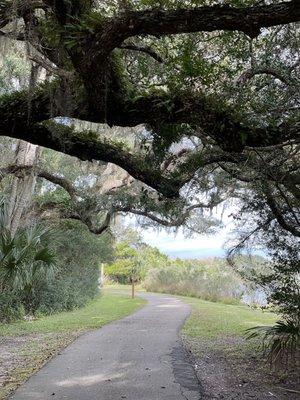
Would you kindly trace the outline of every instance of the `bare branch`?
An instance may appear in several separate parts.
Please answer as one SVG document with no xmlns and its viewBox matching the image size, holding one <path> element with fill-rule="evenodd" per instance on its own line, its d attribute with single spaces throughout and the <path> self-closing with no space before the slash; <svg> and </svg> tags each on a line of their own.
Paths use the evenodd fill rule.
<svg viewBox="0 0 300 400">
<path fill-rule="evenodd" d="M 269 206 L 273 214 L 281 227 L 291 233 L 295 236 L 300 237 L 300 230 L 298 229 L 297 229 L 295 225 L 291 225 L 285 218 L 283 214 L 281 209 L 279 208 L 273 195 L 267 185 L 266 184 L 264 192 L 266 197 L 267 203 Z"/>
<path fill-rule="evenodd" d="M 214 200 L 209 203 L 197 203 L 189 206 L 185 208 L 180 215 L 180 216 L 174 219 L 170 218 L 162 218 L 154 214 L 153 212 L 146 209 L 144 210 L 135 208 L 134 205 L 124 207 L 120 206 L 114 207 L 115 212 L 125 212 L 145 217 L 157 223 L 166 227 L 178 227 L 184 225 L 189 217 L 192 211 L 196 209 L 201 209 L 206 208 L 210 209 L 216 206 L 224 201 L 224 199 L 217 199 L 219 200 Z"/>
<path fill-rule="evenodd" d="M 77 195 L 77 191 L 73 184 L 65 178 L 52 174 L 45 170 L 41 169 L 36 166 L 28 165 L 20 165 L 14 164 L 1 168 L 0 169 L 0 183 L 4 176 L 8 174 L 13 174 L 20 177 L 24 177 L 24 174 L 32 173 L 41 178 L 43 178 L 51 182 L 56 185 L 60 186 L 67 191 L 73 201 Z"/>
<path fill-rule="evenodd" d="M 289 78 L 283 74 L 279 71 L 273 68 L 269 67 L 255 67 L 257 68 L 252 68 L 245 71 L 242 74 L 237 80 L 237 84 L 242 86 L 249 80 L 254 77 L 254 76 L 263 74 L 270 75 L 279 80 L 283 83 L 288 86 L 292 85 L 294 83 L 290 76 Z"/>
<path fill-rule="evenodd" d="M 147 54 L 160 63 L 162 63 L 164 62 L 162 57 L 157 53 L 149 46 L 141 46 L 133 44 L 122 44 L 124 45 L 120 45 L 119 48 L 124 49 L 140 52 Z"/>
<path fill-rule="evenodd" d="M 66 78 L 70 78 L 74 75 L 72 73 L 56 66 L 48 60 L 47 59 L 36 56 L 30 56 L 29 59 L 43 68 L 47 71 L 54 75 L 57 75 Z"/>
</svg>

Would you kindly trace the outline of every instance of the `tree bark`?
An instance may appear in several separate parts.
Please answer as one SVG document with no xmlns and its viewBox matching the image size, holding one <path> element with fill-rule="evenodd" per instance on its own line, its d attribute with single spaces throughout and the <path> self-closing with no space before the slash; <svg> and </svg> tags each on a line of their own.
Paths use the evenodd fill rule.
<svg viewBox="0 0 300 400">
<path fill-rule="evenodd" d="M 36 182 L 36 176 L 32 168 L 30 173 L 23 176 L 14 176 L 12 179 L 11 190 L 8 202 L 8 214 L 7 227 L 13 237 L 20 226 L 21 219 L 25 212 L 31 201 Z M 41 151 L 40 147 L 21 140 L 19 140 L 16 151 L 15 164 L 18 165 L 34 166 L 37 164 Z"/>
</svg>

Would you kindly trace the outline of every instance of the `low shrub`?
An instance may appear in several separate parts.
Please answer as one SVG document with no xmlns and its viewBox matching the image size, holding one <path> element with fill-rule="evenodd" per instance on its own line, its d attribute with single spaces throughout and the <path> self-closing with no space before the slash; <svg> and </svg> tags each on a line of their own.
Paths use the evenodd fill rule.
<svg viewBox="0 0 300 400">
<path fill-rule="evenodd" d="M 261 340 L 262 347 L 271 365 L 282 367 L 283 366 L 287 367 L 290 365 L 294 366 L 298 364 L 299 367 L 300 351 L 300 322 L 299 318 L 287 317 L 287 318 L 277 321 L 274 326 L 259 326 L 251 328 L 246 331 L 246 337 L 249 339 L 256 338 L 260 338 Z"/>
<path fill-rule="evenodd" d="M 0 322 L 3 323 L 8 323 L 13 322 L 24 317 L 25 313 L 24 307 L 23 306 L 17 296 L 13 293 L 0 293 Z"/>
</svg>

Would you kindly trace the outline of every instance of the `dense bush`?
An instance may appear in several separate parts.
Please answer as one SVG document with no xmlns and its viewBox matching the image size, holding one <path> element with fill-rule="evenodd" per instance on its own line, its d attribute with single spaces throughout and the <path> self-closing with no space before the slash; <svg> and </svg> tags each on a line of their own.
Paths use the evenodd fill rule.
<svg viewBox="0 0 300 400">
<path fill-rule="evenodd" d="M 111 280 L 118 283 L 123 284 L 129 284 L 133 278 L 139 281 L 141 277 L 140 276 L 137 266 L 137 250 L 131 247 L 126 243 L 122 242 L 117 244 L 115 248 L 115 261 L 107 266 L 105 270 L 105 275 Z"/>
<path fill-rule="evenodd" d="M 38 311 L 45 313 L 51 313 L 75 308 L 83 306 L 88 301 L 96 296 L 99 292 L 98 282 L 99 278 L 99 266 L 101 262 L 109 262 L 112 258 L 112 239 L 110 235 L 104 235 L 98 236 L 91 234 L 85 226 L 75 221 L 62 221 L 55 228 L 57 232 L 54 248 L 56 253 L 57 261 L 56 273 L 52 280 L 46 284 L 36 293 L 39 298 Z"/>
<path fill-rule="evenodd" d="M 202 298 L 203 299 L 213 301 L 221 301 L 227 303 L 236 303 L 240 301 L 243 294 L 244 288 L 242 280 L 227 266 L 223 260 L 219 259 L 213 259 L 209 260 L 201 260 L 189 261 L 175 260 L 169 265 L 159 268 L 149 270 L 144 284 L 147 290 L 157 292 L 163 292 Z"/>
<path fill-rule="evenodd" d="M 25 314 L 25 311 L 23 306 L 18 297 L 18 296 L 11 292 L 7 293 L 0 293 L 0 322 L 8 323 L 22 318 Z"/>
<path fill-rule="evenodd" d="M 8 253 L 5 258 L 2 251 L 2 263 L 0 267 L 1 276 L 0 285 L 2 293 L 0 300 L 0 322 L 9 322 L 21 318 L 26 313 L 34 314 L 39 313 L 48 314 L 60 311 L 72 309 L 83 305 L 98 294 L 99 263 L 111 261 L 112 253 L 112 240 L 110 235 L 97 236 L 90 233 L 87 228 L 78 222 L 62 221 L 51 226 L 52 232 L 51 253 L 55 254 L 55 267 L 51 268 L 52 274 L 47 273 L 47 265 L 42 269 L 33 268 L 34 265 L 27 256 L 20 265 L 12 264 L 13 258 Z M 17 236 L 18 250 L 24 254 L 24 241 L 20 241 Z M 40 237 L 40 249 L 44 249 L 42 241 L 49 242 L 50 238 Z M 41 259 L 41 251 L 31 252 L 37 255 Z M 8 248 L 2 240 L 3 250 Z M 18 255 L 14 249 L 13 254 Z M 25 236 L 28 237 L 28 231 Z M 35 271 L 35 274 L 29 272 Z"/>
</svg>

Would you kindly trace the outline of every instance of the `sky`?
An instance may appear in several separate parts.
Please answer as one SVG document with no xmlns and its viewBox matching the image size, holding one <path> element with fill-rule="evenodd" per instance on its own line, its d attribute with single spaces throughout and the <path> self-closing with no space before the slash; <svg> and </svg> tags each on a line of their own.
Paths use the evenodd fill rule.
<svg viewBox="0 0 300 400">
<path fill-rule="evenodd" d="M 234 224 L 230 215 L 233 211 L 233 207 L 229 207 L 222 216 L 222 220 L 224 227 L 219 230 L 214 235 L 195 235 L 191 238 L 187 238 L 180 228 L 177 233 L 172 233 L 160 227 L 160 229 L 151 228 L 139 230 L 143 238 L 144 242 L 152 246 L 156 247 L 164 253 L 174 258 L 178 257 L 187 259 L 196 258 L 220 257 L 225 256 L 224 244 L 229 238 L 230 231 L 234 228 Z M 215 217 L 220 217 L 220 212 L 216 211 Z"/>
<path fill-rule="evenodd" d="M 142 233 L 143 238 L 146 243 L 159 249 L 163 252 L 172 257 L 187 258 L 195 258 L 218 257 L 224 256 L 225 252 L 223 248 L 224 243 L 226 240 L 226 232 L 223 230 L 217 234 L 208 236 L 202 235 L 196 235 L 192 238 L 185 238 L 181 230 L 176 234 L 168 232 L 164 230 L 158 232 L 152 229 L 148 229 Z"/>
<path fill-rule="evenodd" d="M 186 238 L 181 229 L 176 233 L 171 233 L 163 229 L 159 231 L 150 228 L 141 232 L 143 238 L 146 243 L 159 249 L 163 252 L 172 257 L 187 258 L 196 258 L 219 257 L 225 256 L 224 244 L 228 240 L 230 231 L 234 228 L 233 221 L 227 218 L 224 223 L 224 227 L 212 235 L 195 235 L 191 238 Z"/>
</svg>

